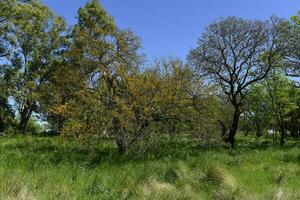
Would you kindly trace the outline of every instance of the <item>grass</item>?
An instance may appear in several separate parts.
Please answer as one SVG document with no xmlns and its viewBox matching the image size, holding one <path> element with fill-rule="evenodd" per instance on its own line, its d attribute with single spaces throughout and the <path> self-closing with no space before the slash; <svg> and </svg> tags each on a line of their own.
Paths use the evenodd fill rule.
<svg viewBox="0 0 300 200">
<path fill-rule="evenodd" d="M 264 139 L 258 142 L 253 139 L 240 137 L 237 149 L 233 150 L 222 147 L 214 147 L 193 141 L 185 140 L 169 143 L 165 141 L 155 145 L 140 158 L 132 160 L 131 155 L 117 156 L 115 145 L 110 141 L 105 140 L 93 145 L 94 147 L 80 145 L 74 141 L 68 141 L 58 137 L 47 137 L 15 136 L 10 138 L 0 137 L 0 199 L 29 200 L 33 199 L 42 200 L 59 200 L 76 199 L 80 200 L 105 199 L 216 199 L 224 200 L 229 199 L 264 199 L 296 200 L 300 199 L 300 148 L 299 141 L 289 141 L 285 148 L 279 148 L 271 143 Z"/>
</svg>

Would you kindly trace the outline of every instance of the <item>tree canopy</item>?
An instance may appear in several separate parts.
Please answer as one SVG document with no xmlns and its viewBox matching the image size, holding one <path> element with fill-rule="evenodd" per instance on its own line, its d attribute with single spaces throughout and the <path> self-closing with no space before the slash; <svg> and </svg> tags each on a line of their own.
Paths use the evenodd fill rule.
<svg viewBox="0 0 300 200">
<path fill-rule="evenodd" d="M 274 133 L 280 132 L 280 144 L 283 145 L 288 136 L 295 138 L 300 135 L 299 90 L 294 83 L 299 81 L 299 59 L 300 37 L 299 14 L 288 20 L 273 16 L 268 20 L 249 20 L 236 17 L 227 17 L 214 22 L 205 29 L 195 48 L 190 51 L 185 62 L 177 58 L 159 58 L 154 62 L 147 62 L 141 53 L 141 40 L 131 31 L 119 28 L 113 19 L 97 0 L 91 0 L 78 10 L 76 23 L 69 27 L 61 16 L 57 15 L 40 1 L 36 0 L 22 1 L 0 1 L 0 131 L 5 133 L 11 129 L 22 134 L 28 134 L 45 122 L 44 133 L 53 133 L 67 138 L 72 137 L 84 143 L 94 138 L 108 138 L 114 141 L 120 154 L 136 149 L 136 155 L 141 153 L 156 140 L 166 137 L 172 138 L 179 135 L 189 135 L 192 139 L 221 144 L 225 141 L 235 148 L 235 136 L 240 132 L 253 132 L 257 139 L 266 132 L 272 129 Z M 38 126 L 31 126 L 35 120 Z"/>
</svg>

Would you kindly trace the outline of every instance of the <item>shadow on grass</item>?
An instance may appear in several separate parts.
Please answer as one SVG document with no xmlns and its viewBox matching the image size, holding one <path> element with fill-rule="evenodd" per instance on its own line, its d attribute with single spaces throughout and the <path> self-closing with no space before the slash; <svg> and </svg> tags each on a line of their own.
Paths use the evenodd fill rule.
<svg viewBox="0 0 300 200">
<path fill-rule="evenodd" d="M 171 142 L 170 140 L 162 140 L 161 142 L 153 144 L 143 155 L 136 158 L 133 150 L 126 155 L 118 155 L 117 150 L 112 141 L 102 141 L 105 145 L 101 144 L 81 145 L 74 141 L 69 141 L 56 137 L 32 137 L 29 139 L 19 138 L 16 142 L 7 144 L 2 147 L 1 151 L 8 151 L 18 159 L 21 157 L 25 158 L 31 165 L 36 166 L 32 163 L 38 163 L 38 165 L 53 165 L 68 164 L 74 166 L 82 166 L 93 168 L 103 163 L 112 164 L 117 164 L 129 162 L 136 162 L 156 160 L 160 160 L 166 158 L 172 158 L 172 160 L 184 160 L 195 157 L 208 151 L 213 152 L 226 152 L 232 156 L 251 150 L 264 150 L 268 149 L 279 148 L 279 146 L 268 140 L 261 142 L 246 140 L 237 140 L 237 149 L 231 150 L 227 145 L 215 145 L 193 140 L 176 140 Z M 283 156 L 282 161 L 298 163 L 300 162 L 300 155 L 296 156 L 292 155 Z M 283 149 L 295 148 L 299 147 L 299 142 L 288 142 Z M 11 152 L 15 152 L 20 157 L 18 157 Z"/>
<path fill-rule="evenodd" d="M 281 147 L 279 144 L 279 141 L 273 141 L 271 138 L 265 137 L 258 140 L 251 140 L 250 141 L 249 136 L 242 139 L 237 139 L 236 144 L 237 142 L 237 148 L 235 149 L 241 149 L 241 150 L 245 149 L 254 150 L 261 150 L 274 149 L 278 149 L 287 150 L 295 148 L 300 148 L 300 140 L 294 139 L 289 139 L 284 146 Z"/>
<path fill-rule="evenodd" d="M 279 157 L 279 159 L 280 161 L 285 162 L 292 163 L 300 165 L 300 153 L 296 154 L 290 154 L 286 153 L 282 155 Z"/>
<path fill-rule="evenodd" d="M 113 161 L 112 156 L 116 155 L 114 147 L 106 147 L 101 149 L 96 147 L 92 148 L 86 145 L 84 146 L 74 141 L 66 141 L 54 137 L 48 138 L 38 138 L 33 137 L 30 139 L 23 138 L 25 140 L 19 139 L 15 142 L 6 144 L 1 147 L 1 151 L 7 151 L 10 156 L 6 158 L 8 161 L 15 158 L 11 158 L 13 156 L 17 157 L 14 159 L 25 160 L 28 162 L 38 162 L 41 166 L 42 164 L 55 166 L 62 164 L 68 164 L 74 166 L 79 166 L 81 165 L 93 167 L 93 166 L 105 161 L 106 162 Z"/>
<path fill-rule="evenodd" d="M 33 137 L 29 139 L 20 138 L 14 142 L 6 144 L 1 147 L 2 151 L 6 151 L 10 154 L 16 157 L 15 159 L 20 159 L 47 165 L 52 165 L 54 166 L 62 164 L 62 165 L 67 164 L 74 166 L 96 167 L 97 165 L 105 163 L 110 165 L 131 162 L 138 162 L 155 160 L 159 160 L 170 157 L 174 160 L 184 160 L 198 155 L 207 151 L 212 151 L 217 152 L 225 148 L 219 145 L 206 144 L 195 141 L 182 141 L 178 140 L 171 142 L 164 139 L 161 143 L 152 145 L 145 153 L 140 156 L 136 157 L 134 148 L 127 155 L 119 155 L 116 147 L 110 140 L 108 145 L 104 146 L 100 144 L 84 145 L 78 143 L 74 141 L 62 140 L 61 138 L 49 137 L 42 138 L 38 137 Z M 8 160 L 14 159 L 11 157 L 6 159 Z"/>
</svg>

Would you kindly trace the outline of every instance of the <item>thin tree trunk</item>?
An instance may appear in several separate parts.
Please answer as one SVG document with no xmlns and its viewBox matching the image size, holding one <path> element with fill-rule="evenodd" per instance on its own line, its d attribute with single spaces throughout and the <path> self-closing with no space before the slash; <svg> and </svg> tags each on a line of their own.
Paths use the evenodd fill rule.
<svg viewBox="0 0 300 200">
<path fill-rule="evenodd" d="M 281 112 L 277 118 L 279 127 L 280 135 L 280 146 L 284 146 L 286 133 L 284 123 L 284 119 L 282 115 L 281 116 Z"/>
<path fill-rule="evenodd" d="M 262 136 L 262 132 L 261 127 L 258 123 L 260 122 L 256 123 L 256 140 L 257 140 Z"/>
<path fill-rule="evenodd" d="M 118 150 L 119 155 L 120 154 L 123 154 L 127 152 L 127 146 L 125 141 L 124 134 L 120 133 L 122 132 L 120 131 L 117 136 L 116 138 L 116 142 Z"/>
<path fill-rule="evenodd" d="M 123 154 L 127 152 L 127 147 L 125 135 L 122 128 L 121 127 L 119 121 L 115 116 L 112 121 L 113 127 L 113 131 L 116 136 L 116 140 L 115 141 L 118 149 L 118 153 L 121 154 Z"/>
<path fill-rule="evenodd" d="M 57 125 L 57 132 L 60 134 L 64 127 L 65 120 L 65 116 L 61 114 L 58 116 Z M 66 101 L 66 98 L 64 94 L 63 93 L 64 93 L 62 90 L 62 95 L 61 102 L 60 101 L 61 105 L 65 105 Z"/>
<path fill-rule="evenodd" d="M 218 121 L 221 127 L 221 135 L 224 141 L 226 141 L 226 135 L 228 131 L 228 129 L 226 125 L 224 124 L 226 123 L 224 123 L 220 120 Z"/>
<path fill-rule="evenodd" d="M 57 130 L 58 131 L 56 132 L 61 133 L 61 131 L 62 131 L 64 127 L 65 117 L 61 115 L 58 117 Z"/>
<path fill-rule="evenodd" d="M 281 136 L 280 139 L 280 145 L 283 146 L 284 146 L 285 142 L 285 135 L 286 135 L 284 126 L 282 124 L 280 127 Z"/>
<path fill-rule="evenodd" d="M 295 138 L 294 139 L 298 138 L 298 133 L 297 120 L 297 116 L 292 116 L 290 127 L 291 137 Z"/>
</svg>

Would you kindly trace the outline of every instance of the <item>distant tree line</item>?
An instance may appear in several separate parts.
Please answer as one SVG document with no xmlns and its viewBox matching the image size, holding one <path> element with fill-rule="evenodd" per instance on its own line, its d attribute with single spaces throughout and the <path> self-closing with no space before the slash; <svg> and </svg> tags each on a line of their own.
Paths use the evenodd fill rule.
<svg viewBox="0 0 300 200">
<path fill-rule="evenodd" d="M 178 59 L 162 58 L 149 65 L 145 63 L 144 56 L 139 53 L 140 41 L 131 31 L 121 29 L 117 27 L 112 17 L 108 15 L 97 0 L 90 0 L 77 12 L 77 24 L 68 27 L 63 19 L 38 0 L 23 1 L 13 0 L 2 0 L 0 6 L 0 132 L 28 133 L 28 125 L 35 115 L 38 121 L 46 121 L 50 127 L 48 131 L 67 137 L 74 137 L 82 141 L 96 136 L 114 139 L 120 153 L 125 153 L 134 146 L 146 147 L 152 141 L 164 135 L 174 136 L 182 134 L 189 134 L 194 138 L 206 141 L 225 141 L 235 148 L 235 138 L 238 131 L 249 133 L 254 132 L 257 139 L 269 130 L 280 133 L 280 144 L 283 145 L 287 137 L 298 138 L 300 133 L 300 93 L 299 89 L 300 67 L 300 18 L 298 14 L 289 20 L 272 17 L 268 20 L 247 20 L 235 17 L 230 17 L 218 20 L 209 25 L 200 38 L 196 47 L 188 54 L 186 63 Z"/>
</svg>

